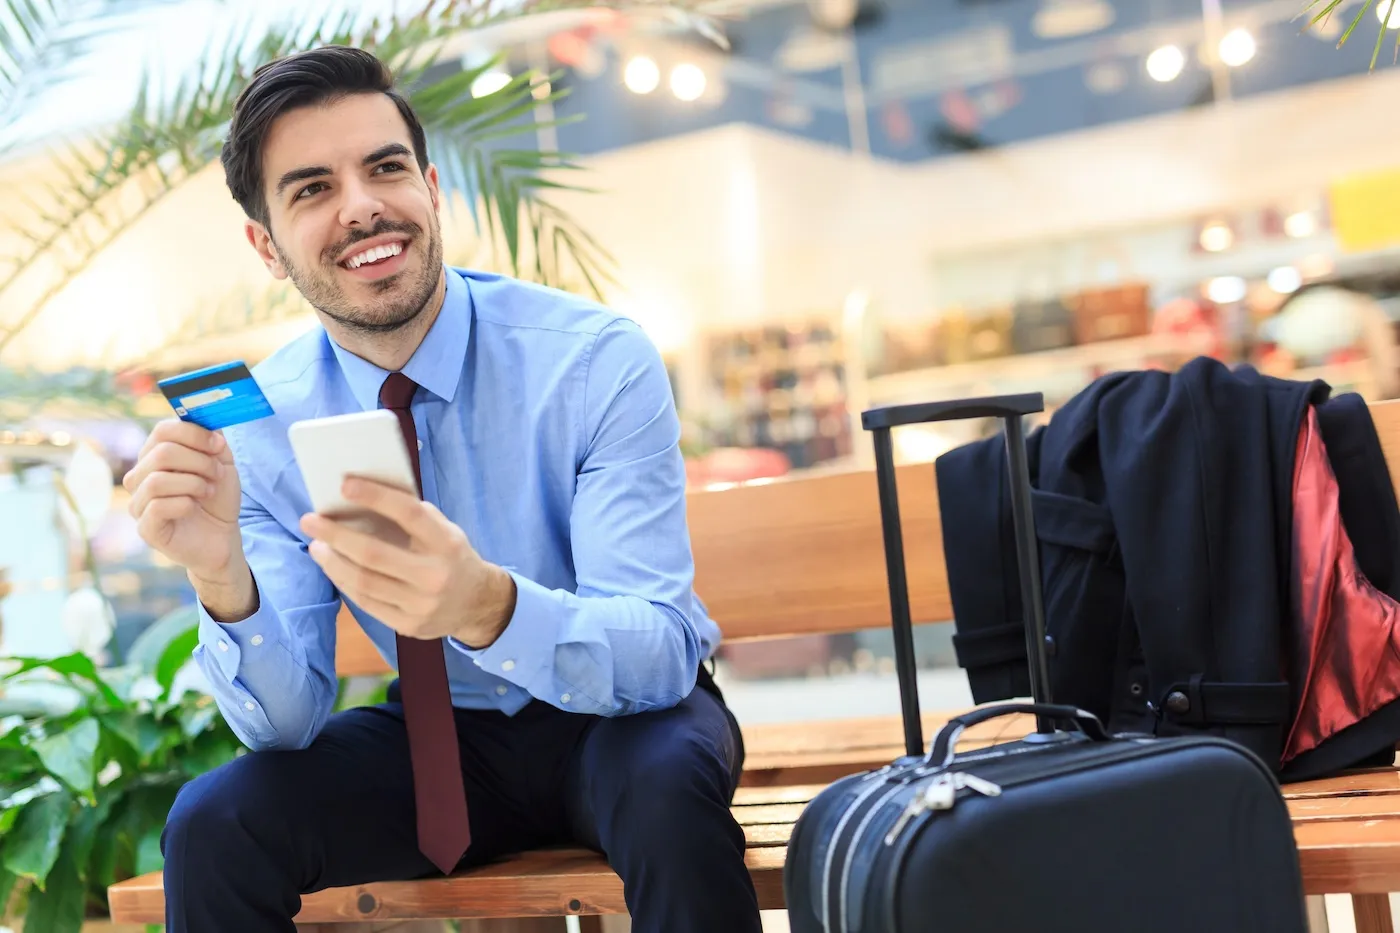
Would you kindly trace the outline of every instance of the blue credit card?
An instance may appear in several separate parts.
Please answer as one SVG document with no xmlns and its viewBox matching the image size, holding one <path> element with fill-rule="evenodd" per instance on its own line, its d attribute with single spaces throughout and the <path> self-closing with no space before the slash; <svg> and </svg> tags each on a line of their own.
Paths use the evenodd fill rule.
<svg viewBox="0 0 1400 933">
<path fill-rule="evenodd" d="M 192 422 L 210 430 L 217 430 L 272 415 L 273 409 L 246 365 L 240 361 L 235 361 L 160 380 L 157 384 L 181 420 Z"/>
</svg>

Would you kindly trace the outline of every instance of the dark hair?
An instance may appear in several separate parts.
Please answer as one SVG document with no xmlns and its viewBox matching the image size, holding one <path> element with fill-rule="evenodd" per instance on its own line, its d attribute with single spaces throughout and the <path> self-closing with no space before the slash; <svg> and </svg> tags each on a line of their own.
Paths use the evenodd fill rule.
<svg viewBox="0 0 1400 933">
<path fill-rule="evenodd" d="M 236 100 L 228 137 L 222 148 L 221 159 L 230 193 L 249 217 L 267 226 L 269 212 L 263 185 L 262 147 L 274 121 L 289 110 L 333 102 L 346 96 L 361 93 L 381 93 L 393 100 L 409 129 L 420 172 L 428 168 L 426 135 L 414 111 L 396 88 L 392 71 L 369 51 L 343 46 L 325 46 L 280 58 L 260 66 Z"/>
</svg>

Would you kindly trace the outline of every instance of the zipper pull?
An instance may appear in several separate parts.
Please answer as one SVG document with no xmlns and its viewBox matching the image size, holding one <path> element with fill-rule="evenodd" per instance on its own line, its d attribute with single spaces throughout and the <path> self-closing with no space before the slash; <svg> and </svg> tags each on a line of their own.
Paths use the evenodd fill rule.
<svg viewBox="0 0 1400 933">
<path fill-rule="evenodd" d="M 985 796 L 993 797 L 1000 796 L 1002 789 L 999 785 L 969 773 L 959 772 L 954 775 L 954 782 L 959 789 L 965 787 Z"/>
<path fill-rule="evenodd" d="M 885 837 L 885 845 L 892 845 L 911 820 L 925 812 L 932 809 L 946 810 L 952 807 L 956 798 L 957 787 L 949 775 L 943 774 L 928 783 L 921 792 L 913 796 L 895 823 Z"/>
<path fill-rule="evenodd" d="M 885 845 L 893 845 L 900 834 L 914 818 L 930 810 L 948 810 L 953 808 L 958 790 L 966 788 L 987 797 L 999 797 L 1003 790 L 999 785 L 975 775 L 963 772 L 945 773 L 929 782 L 921 792 L 913 797 L 885 837 Z"/>
</svg>

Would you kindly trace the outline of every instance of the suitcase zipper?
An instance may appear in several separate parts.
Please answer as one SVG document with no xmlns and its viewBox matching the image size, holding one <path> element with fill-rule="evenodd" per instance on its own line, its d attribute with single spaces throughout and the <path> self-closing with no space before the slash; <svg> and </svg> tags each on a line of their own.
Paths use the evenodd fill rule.
<svg viewBox="0 0 1400 933">
<path fill-rule="evenodd" d="M 886 835 L 884 841 L 886 846 L 893 845 L 904 828 L 916 817 L 930 810 L 948 810 L 955 806 L 957 791 L 966 788 L 985 796 L 993 797 L 1001 795 L 1002 788 L 995 783 L 965 772 L 948 772 L 935 777 L 921 792 L 914 796 Z"/>
<path fill-rule="evenodd" d="M 878 815 L 888 800 L 909 786 L 902 781 L 891 785 L 887 783 L 892 778 L 886 777 L 886 782 L 878 782 L 859 796 L 848 808 L 833 834 L 833 843 L 839 840 L 841 832 L 859 805 L 871 797 L 885 783 L 886 793 L 866 809 L 845 850 L 840 882 L 841 906 L 835 929 L 831 924 L 831 904 L 829 888 L 836 847 L 834 843 L 829 850 L 823 890 L 823 927 L 828 930 L 836 929 L 844 933 L 848 930 L 846 914 L 848 910 L 847 898 L 852 862 L 869 825 Z M 905 823 L 914 816 L 929 809 L 951 809 L 958 789 L 967 788 L 988 796 L 998 796 L 1002 789 L 992 782 L 964 772 L 946 772 L 939 775 L 908 804 L 897 825 Z M 925 798 L 930 800 L 929 804 L 915 810 Z"/>
<path fill-rule="evenodd" d="M 861 779 L 869 782 L 869 786 L 861 790 L 846 808 L 833 831 L 831 842 L 827 852 L 822 881 L 822 896 L 823 928 L 831 931 L 831 912 L 830 889 L 838 842 L 843 831 L 855 812 L 862 803 L 881 789 L 890 787 L 882 778 L 894 770 L 893 765 L 887 765 Z M 901 785 L 896 785 L 889 793 L 896 792 Z"/>
</svg>

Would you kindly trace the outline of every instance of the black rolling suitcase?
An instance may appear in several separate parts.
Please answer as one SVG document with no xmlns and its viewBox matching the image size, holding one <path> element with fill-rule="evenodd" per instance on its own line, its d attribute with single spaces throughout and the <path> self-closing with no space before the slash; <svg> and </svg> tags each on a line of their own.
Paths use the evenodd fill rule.
<svg viewBox="0 0 1400 933">
<path fill-rule="evenodd" d="M 862 425 L 873 432 L 907 755 L 878 770 L 840 779 L 810 802 L 793 828 L 783 880 L 793 933 L 941 933 L 945 931 L 1110 933 L 1306 933 L 1305 903 L 1291 822 L 1275 778 L 1261 760 L 1238 744 L 1212 737 L 1109 736 L 1091 713 L 1050 703 L 1037 552 L 1021 416 L 1043 409 L 1043 398 L 1037 394 L 888 407 L 864 412 Z M 988 416 L 1004 418 L 1027 633 L 1034 704 L 998 704 L 951 719 L 924 752 L 919 715 L 910 617 L 890 433 L 898 425 Z M 955 753 L 960 732 L 977 723 L 1020 712 L 1036 714 L 1036 731 L 1023 739 Z M 956 547 L 957 529 L 944 528 L 945 547 Z"/>
</svg>

